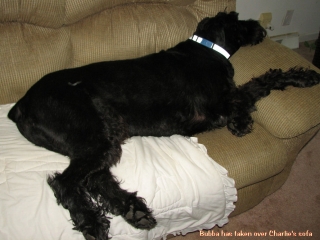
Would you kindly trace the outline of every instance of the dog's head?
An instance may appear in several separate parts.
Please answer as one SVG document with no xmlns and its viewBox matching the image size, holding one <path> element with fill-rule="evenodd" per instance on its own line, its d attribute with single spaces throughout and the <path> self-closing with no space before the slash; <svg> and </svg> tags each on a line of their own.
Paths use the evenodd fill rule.
<svg viewBox="0 0 320 240">
<path fill-rule="evenodd" d="M 201 37 L 206 39 L 224 48 L 231 55 L 235 53 L 241 46 L 250 45 L 254 45 L 262 42 L 266 35 L 266 30 L 260 25 L 258 21 L 252 20 L 242 21 L 244 20 L 238 20 L 238 13 L 234 12 L 227 13 L 225 12 L 219 12 L 215 17 L 203 19 L 199 24 L 194 34 Z"/>
</svg>

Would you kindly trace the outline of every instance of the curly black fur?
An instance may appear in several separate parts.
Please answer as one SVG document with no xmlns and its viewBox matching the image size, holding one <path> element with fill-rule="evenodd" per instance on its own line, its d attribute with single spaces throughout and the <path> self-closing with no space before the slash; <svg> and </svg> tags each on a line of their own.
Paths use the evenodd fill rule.
<svg viewBox="0 0 320 240">
<path fill-rule="evenodd" d="M 16 123 L 21 133 L 34 144 L 70 157 L 70 166 L 62 173 L 57 173 L 47 179 L 59 203 L 69 211 L 76 230 L 81 231 L 87 239 L 107 239 L 110 224 L 105 212 L 122 216 L 128 223 L 137 228 L 150 229 L 156 225 L 156 221 L 153 217 L 144 200 L 136 195 L 120 188 L 119 184 L 109 169 L 121 159 L 121 146 L 127 138 L 137 135 L 144 136 L 169 136 L 175 134 L 190 136 L 194 134 L 226 126 L 234 135 L 243 136 L 251 131 L 253 121 L 249 113 L 255 110 L 255 102 L 268 95 L 273 88 L 282 90 L 289 85 L 297 87 L 310 87 L 320 82 L 320 75 L 313 71 L 295 68 L 285 72 L 279 69 L 270 71 L 239 87 L 233 81 L 234 70 L 230 62 L 221 54 L 191 40 L 187 40 L 168 50 L 146 56 L 138 59 L 96 63 L 78 68 L 64 70 L 48 74 L 38 81 L 11 110 L 7 116 Z M 255 20 L 239 21 L 237 13 L 219 13 L 216 17 L 203 19 L 196 29 L 195 34 L 219 45 L 233 55 L 241 46 L 258 44 L 265 38 L 266 32 Z"/>
</svg>

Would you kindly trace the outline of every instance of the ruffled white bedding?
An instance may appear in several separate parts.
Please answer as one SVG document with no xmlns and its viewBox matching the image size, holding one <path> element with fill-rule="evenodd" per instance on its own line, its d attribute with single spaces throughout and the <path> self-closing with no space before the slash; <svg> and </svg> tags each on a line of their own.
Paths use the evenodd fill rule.
<svg viewBox="0 0 320 240">
<path fill-rule="evenodd" d="M 197 139 L 175 135 L 171 137 L 156 138 L 152 137 L 134 137 L 128 140 L 123 146 L 123 153 L 121 162 L 111 170 L 117 178 L 122 181 L 122 188 L 132 191 L 138 191 L 138 195 L 145 198 L 148 204 L 157 220 L 157 226 L 150 231 L 135 229 L 126 223 L 121 217 L 112 216 L 110 234 L 113 240 L 138 239 L 158 239 L 165 238 L 169 234 L 183 234 L 202 229 L 209 229 L 216 225 L 222 226 L 228 222 L 228 216 L 234 209 L 234 203 L 237 199 L 234 180 L 227 176 L 227 171 L 208 156 L 205 147 L 197 143 Z M 56 204 L 56 199 L 46 181 L 47 175 L 55 171 L 62 171 L 67 167 L 69 162 L 68 158 L 42 148 L 36 147 L 25 139 L 19 132 L 14 123 L 7 118 L 7 113 L 13 104 L 0 106 L 0 239 L 28 240 L 83 239 L 82 234 L 73 230 L 68 211 Z"/>
</svg>

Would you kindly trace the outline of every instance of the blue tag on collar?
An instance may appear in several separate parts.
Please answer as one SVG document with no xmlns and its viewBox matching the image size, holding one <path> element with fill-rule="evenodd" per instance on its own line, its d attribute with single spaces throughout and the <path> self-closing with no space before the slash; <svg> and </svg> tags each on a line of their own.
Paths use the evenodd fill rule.
<svg viewBox="0 0 320 240">
<path fill-rule="evenodd" d="M 206 39 L 200 37 L 196 35 L 193 35 L 193 36 L 188 39 L 190 39 L 198 43 L 214 50 L 218 52 L 224 56 L 224 57 L 228 59 L 230 56 L 230 54 L 224 49 L 218 45 Z"/>
<path fill-rule="evenodd" d="M 211 41 L 204 39 L 202 39 L 200 43 L 201 44 L 209 48 L 212 48 L 213 44 Z"/>
</svg>

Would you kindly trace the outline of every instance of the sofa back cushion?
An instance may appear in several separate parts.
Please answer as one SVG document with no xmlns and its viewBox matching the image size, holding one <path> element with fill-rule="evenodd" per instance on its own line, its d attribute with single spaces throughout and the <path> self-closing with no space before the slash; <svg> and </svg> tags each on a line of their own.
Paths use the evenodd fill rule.
<svg viewBox="0 0 320 240">
<path fill-rule="evenodd" d="M 24 95 L 28 88 L 44 75 L 50 72 L 62 69 L 80 66 L 94 62 L 110 60 L 134 58 L 169 48 L 186 39 L 193 33 L 198 22 L 203 18 L 209 16 L 214 16 L 217 12 L 226 10 L 230 11 L 235 10 L 235 0 L 188 0 L 184 1 L 178 0 L 122 0 L 118 1 L 108 0 L 87 1 L 83 0 L 76 1 L 68 0 L 36 0 L 32 1 L 24 0 L 0 0 L 0 57 L 1 61 L 0 68 L 1 73 L 0 78 L 1 87 L 0 104 L 15 102 Z"/>
</svg>

